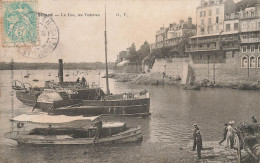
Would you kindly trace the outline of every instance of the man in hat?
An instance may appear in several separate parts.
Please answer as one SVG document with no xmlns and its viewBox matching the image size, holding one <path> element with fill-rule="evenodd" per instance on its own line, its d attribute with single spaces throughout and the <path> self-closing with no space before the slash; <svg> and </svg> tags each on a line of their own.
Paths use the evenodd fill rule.
<svg viewBox="0 0 260 163">
<path fill-rule="evenodd" d="M 223 138 L 219 143 L 219 145 L 222 145 L 220 144 L 226 140 L 227 132 L 227 128 L 228 124 L 226 123 L 223 125 L 225 126 L 223 132 L 224 130 L 223 134 Z"/>
<path fill-rule="evenodd" d="M 196 139 L 197 149 L 197 153 L 199 160 L 201 157 L 201 150 L 203 149 L 202 144 L 202 138 L 200 132 L 200 131 L 199 129 L 196 133 Z"/>
<path fill-rule="evenodd" d="M 192 151 L 195 151 L 196 147 L 196 134 L 199 129 L 199 126 L 198 128 L 197 124 L 192 125 L 194 126 L 193 138 L 194 140 L 193 147 Z"/>
</svg>

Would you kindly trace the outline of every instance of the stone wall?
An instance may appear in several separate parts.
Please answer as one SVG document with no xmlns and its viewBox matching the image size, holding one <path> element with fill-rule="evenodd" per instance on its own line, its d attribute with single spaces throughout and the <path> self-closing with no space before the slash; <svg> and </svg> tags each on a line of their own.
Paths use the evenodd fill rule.
<svg viewBox="0 0 260 163">
<path fill-rule="evenodd" d="M 214 64 L 214 63 L 201 62 L 201 64 L 195 63 L 190 62 L 188 58 L 174 58 L 160 59 L 156 59 L 154 64 L 151 70 L 152 73 L 161 73 L 161 74 L 165 73 L 166 76 L 173 77 L 179 76 L 179 77 L 183 78 L 183 76 L 189 72 L 183 72 L 190 69 L 183 69 L 187 63 L 191 68 L 193 73 L 194 73 L 196 81 L 202 81 L 203 79 L 207 79 L 213 82 L 215 77 L 215 82 L 222 82 L 229 83 L 227 82 L 233 83 L 243 81 L 260 81 L 260 67 L 257 67 L 257 63 L 260 62 L 260 57 L 258 61 L 257 60 L 260 55 L 260 52 L 250 53 L 243 53 L 236 51 L 238 52 L 225 52 L 225 58 L 223 63 L 218 63 Z M 255 62 L 256 66 L 253 68 L 248 68 L 248 66 L 242 67 L 242 56 L 255 56 Z M 249 79 L 248 76 L 248 71 L 249 73 Z"/>
<path fill-rule="evenodd" d="M 233 52 L 235 53 L 230 52 L 226 52 L 226 58 L 225 63 L 221 63 L 215 64 L 212 63 L 208 64 L 191 64 L 192 67 L 195 73 L 196 79 L 198 81 L 205 79 L 209 79 L 210 81 L 214 81 L 214 68 L 215 70 L 215 81 L 218 82 L 233 82 L 250 80 L 251 81 L 256 81 L 260 80 L 260 68 L 254 67 L 256 68 L 248 68 L 247 66 L 244 68 L 241 67 L 242 61 L 242 57 L 248 54 L 246 54 L 239 52 Z M 259 55 L 259 52 L 254 54 L 250 54 L 249 56 L 255 55 L 256 59 Z M 248 69 L 249 71 L 249 79 L 248 76 Z"/>
<path fill-rule="evenodd" d="M 153 66 L 151 70 L 152 73 L 165 73 L 165 75 L 171 77 L 175 77 L 177 76 L 182 77 L 183 75 L 183 64 L 189 62 L 189 59 L 187 58 L 168 58 L 164 59 L 156 59 Z"/>
</svg>

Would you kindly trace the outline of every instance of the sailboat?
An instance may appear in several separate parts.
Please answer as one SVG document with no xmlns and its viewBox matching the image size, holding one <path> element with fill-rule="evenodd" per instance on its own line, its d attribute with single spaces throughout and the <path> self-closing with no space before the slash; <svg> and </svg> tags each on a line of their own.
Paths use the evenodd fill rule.
<svg viewBox="0 0 260 163">
<path fill-rule="evenodd" d="M 30 73 L 29 75 L 28 71 L 27 69 L 27 74 L 23 77 L 25 78 L 29 78 L 30 77 Z"/>
<path fill-rule="evenodd" d="M 92 93 L 88 95 L 94 97 L 94 99 L 87 98 L 80 100 L 77 104 L 71 105 L 63 105 L 63 107 L 55 107 L 63 104 L 66 100 L 66 103 L 71 96 L 62 97 L 62 95 L 56 94 L 56 98 L 51 100 L 50 98 L 53 97 L 53 91 L 51 94 L 47 92 L 42 94 L 38 97 L 37 101 L 39 108 L 52 114 L 80 115 L 114 115 L 137 116 L 145 116 L 150 115 L 150 101 L 149 92 L 145 90 L 143 91 L 118 94 L 114 95 L 110 93 L 109 86 L 108 74 L 107 51 L 107 42 L 106 19 L 106 10 L 105 13 L 105 29 L 104 33 L 105 39 L 105 52 L 106 74 L 106 94 L 104 94 L 103 90 L 99 89 Z M 95 84 L 92 88 L 94 89 Z"/>
</svg>

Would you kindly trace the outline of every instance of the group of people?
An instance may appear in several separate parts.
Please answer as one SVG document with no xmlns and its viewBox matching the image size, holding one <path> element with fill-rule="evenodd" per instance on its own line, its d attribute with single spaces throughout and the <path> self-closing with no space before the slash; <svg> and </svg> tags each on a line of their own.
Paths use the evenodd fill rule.
<svg viewBox="0 0 260 163">
<path fill-rule="evenodd" d="M 83 76 L 80 82 L 80 78 L 78 77 L 76 81 L 77 83 L 81 83 L 82 85 L 86 85 L 86 80 L 84 76 Z"/>
<path fill-rule="evenodd" d="M 236 132 L 233 127 L 234 123 L 235 123 L 234 121 L 230 121 L 229 124 L 227 123 L 224 124 L 225 128 L 224 126 L 223 134 L 223 138 L 219 143 L 219 145 L 222 145 L 223 142 L 226 141 L 226 148 L 231 149 L 233 149 L 234 145 L 234 133 Z M 250 118 L 252 119 L 252 123 L 257 123 L 257 121 L 254 116 L 254 115 Z"/>
<path fill-rule="evenodd" d="M 229 124 L 227 123 L 224 124 L 225 128 L 224 126 L 223 134 L 223 138 L 219 143 L 220 146 L 225 140 L 226 142 L 226 148 L 231 149 L 233 149 L 234 145 L 234 133 L 237 132 L 233 129 L 233 125 L 236 123 L 234 121 L 230 121 Z"/>
</svg>

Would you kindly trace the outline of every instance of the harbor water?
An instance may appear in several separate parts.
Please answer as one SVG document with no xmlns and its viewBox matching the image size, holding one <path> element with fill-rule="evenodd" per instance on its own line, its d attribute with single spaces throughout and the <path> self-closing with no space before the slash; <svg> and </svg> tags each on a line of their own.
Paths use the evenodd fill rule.
<svg viewBox="0 0 260 163">
<path fill-rule="evenodd" d="M 32 111 L 32 107 L 24 105 L 20 101 L 16 99 L 15 91 L 12 92 L 11 85 L 11 80 L 18 80 L 30 83 L 34 86 L 43 86 L 45 80 L 58 80 L 56 70 L 30 70 L 29 73 L 31 74 L 29 78 L 22 78 L 27 72 L 24 70 L 14 70 L 14 79 L 11 78 L 11 71 L 0 71 L 1 78 L 0 83 L 1 96 L 0 101 L 0 162 L 6 163 L 21 162 L 26 163 L 39 162 L 50 163 L 63 162 L 67 163 L 74 162 L 107 162 L 111 163 L 118 162 L 164 162 L 193 162 L 194 159 L 187 146 L 192 139 L 193 129 L 193 124 L 196 123 L 200 128 L 203 141 L 221 141 L 224 123 L 234 119 L 236 125 L 244 120 L 249 122 L 253 113 L 260 122 L 260 113 L 259 109 L 260 103 L 259 99 L 260 95 L 260 91 L 245 91 L 229 89 L 225 89 L 203 88 L 199 91 L 187 91 L 180 88 L 169 86 L 152 86 L 136 85 L 129 83 L 119 83 L 112 79 L 109 80 L 110 90 L 113 94 L 117 93 L 134 91 L 137 92 L 145 89 L 150 92 L 151 104 L 150 110 L 151 116 L 146 118 L 128 117 L 117 116 L 109 117 L 101 117 L 105 121 L 115 121 L 126 122 L 128 127 L 141 125 L 144 138 L 143 142 L 138 144 L 109 145 L 101 146 L 67 145 L 38 147 L 40 146 L 24 146 L 18 145 L 15 141 L 4 138 L 4 133 L 9 132 L 12 126 L 8 119 L 13 116 L 28 113 Z M 99 85 L 105 90 L 105 79 L 101 78 L 104 72 L 99 75 L 99 71 L 64 70 L 64 80 L 76 81 L 77 77 L 84 76 L 91 85 L 94 82 Z M 33 82 L 33 79 L 38 79 L 38 82 Z"/>
</svg>

